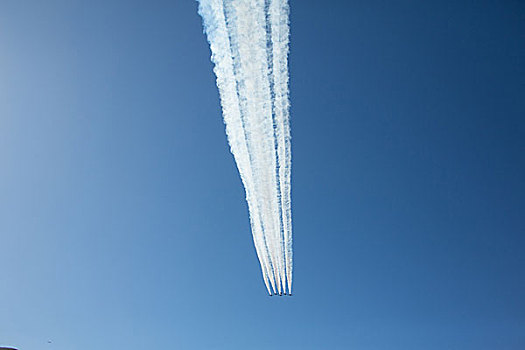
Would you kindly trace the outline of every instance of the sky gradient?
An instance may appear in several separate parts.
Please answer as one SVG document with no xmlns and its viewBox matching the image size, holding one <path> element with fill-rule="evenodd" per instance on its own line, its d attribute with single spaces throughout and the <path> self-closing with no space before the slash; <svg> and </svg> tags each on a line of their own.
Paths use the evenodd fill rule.
<svg viewBox="0 0 525 350">
<path fill-rule="evenodd" d="M 525 118 L 525 4 L 518 1 L 334 1 L 328 6 L 319 1 L 291 1 L 290 79 L 292 131 L 292 204 L 294 235 L 294 297 L 267 297 L 253 245 L 244 191 L 227 143 L 209 50 L 195 1 L 4 1 L 0 2 L 0 342 L 24 350 L 90 350 L 96 346 L 111 349 L 272 349 L 443 350 L 523 349 L 525 345 Z"/>
</svg>

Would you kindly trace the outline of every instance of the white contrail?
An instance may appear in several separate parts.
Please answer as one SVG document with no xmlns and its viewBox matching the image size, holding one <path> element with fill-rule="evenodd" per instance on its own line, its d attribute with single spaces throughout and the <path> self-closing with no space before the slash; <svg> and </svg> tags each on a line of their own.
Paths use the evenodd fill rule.
<svg viewBox="0 0 525 350">
<path fill-rule="evenodd" d="M 212 51 L 212 59 L 215 64 L 215 71 L 222 104 L 224 120 L 226 125 L 226 131 L 232 152 L 234 156 L 243 182 L 246 189 L 246 195 L 249 208 L 255 247 L 261 264 L 264 281 L 270 294 L 268 267 L 267 250 L 262 243 L 262 231 L 258 211 L 258 207 L 254 194 L 253 176 L 242 123 L 235 79 L 233 71 L 233 65 L 229 37 L 222 7 L 222 1 L 201 2 L 199 10 L 203 18 Z"/>
<path fill-rule="evenodd" d="M 289 29 L 288 18 L 289 8 L 286 0 L 270 0 L 268 9 L 271 32 L 272 54 L 273 89 L 274 91 L 274 112 L 276 129 L 277 147 L 279 164 L 278 171 L 281 207 L 281 213 L 283 228 L 283 248 L 285 257 L 287 288 L 291 294 L 292 278 L 292 242 L 291 229 L 290 172 L 291 160 L 289 118 L 288 79 L 288 63 Z"/>
<path fill-rule="evenodd" d="M 288 80 L 287 60 L 288 50 L 288 5 L 286 0 L 199 0 L 199 9 L 211 49 L 229 143 L 245 187 L 255 248 L 260 262 L 264 281 L 269 293 L 291 293 L 292 269 L 292 249 L 290 198 L 290 174 L 291 162 L 289 121 Z"/>
<path fill-rule="evenodd" d="M 275 253 L 275 240 L 273 236 L 274 229 L 271 219 L 274 210 L 271 206 L 273 197 L 271 191 L 275 186 L 271 183 L 272 179 L 270 172 L 274 167 L 271 161 L 272 152 L 271 135 L 272 131 L 271 120 L 270 98 L 264 87 L 268 88 L 265 55 L 264 31 L 259 20 L 257 2 L 239 1 L 230 1 L 225 3 L 225 9 L 226 17 L 230 19 L 228 26 L 232 42 L 235 72 L 245 129 L 248 150 L 251 155 L 254 180 L 257 196 L 258 207 L 260 211 L 264 241 L 269 251 L 270 264 L 272 271 L 271 283 L 274 290 L 280 291 L 278 281 L 275 280 L 275 271 L 279 269 L 279 258 Z"/>
</svg>

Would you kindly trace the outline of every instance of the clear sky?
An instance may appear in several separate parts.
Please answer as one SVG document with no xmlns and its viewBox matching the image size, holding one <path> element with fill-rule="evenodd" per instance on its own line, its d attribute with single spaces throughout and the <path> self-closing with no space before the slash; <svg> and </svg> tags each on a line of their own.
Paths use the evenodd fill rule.
<svg viewBox="0 0 525 350">
<path fill-rule="evenodd" d="M 294 297 L 267 297 L 252 241 L 242 185 L 226 140 L 208 47 L 195 1 L 70 1 L 2 1 L 0 8 L 0 343 L 25 350 L 158 349 L 242 349 L 471 350 L 525 348 L 525 4 L 521 1 L 291 1 L 291 54 L 290 58 L 293 150 Z"/>
</svg>

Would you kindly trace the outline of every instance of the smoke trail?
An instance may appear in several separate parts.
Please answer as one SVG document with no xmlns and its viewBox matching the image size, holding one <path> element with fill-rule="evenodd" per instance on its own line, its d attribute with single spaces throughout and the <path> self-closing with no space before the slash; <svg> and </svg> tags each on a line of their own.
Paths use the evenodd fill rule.
<svg viewBox="0 0 525 350">
<path fill-rule="evenodd" d="M 228 139 L 242 180 L 245 187 L 255 248 L 260 262 L 264 281 L 269 293 L 291 293 L 292 269 L 292 250 L 290 196 L 290 144 L 287 57 L 288 53 L 288 5 L 286 0 L 199 0 L 199 9 L 212 53 Z"/>
<path fill-rule="evenodd" d="M 217 77 L 217 83 L 222 101 L 223 115 L 226 126 L 226 131 L 232 152 L 235 158 L 241 178 L 246 189 L 246 195 L 250 212 L 251 223 L 255 247 L 261 264 L 264 281 L 270 294 L 268 265 L 267 250 L 262 244 L 262 231 L 256 201 L 254 197 L 254 188 L 250 158 L 247 148 L 245 134 L 242 122 L 236 84 L 234 76 L 230 42 L 221 1 L 201 2 L 199 10 L 203 18 L 212 51 L 212 59 L 215 64 L 214 70 Z"/>
<path fill-rule="evenodd" d="M 271 0 L 269 7 L 269 19 L 271 26 L 272 60 L 271 64 L 274 80 L 274 111 L 276 128 L 277 148 L 279 164 L 278 171 L 281 207 L 281 213 L 283 228 L 283 248 L 285 257 L 287 288 L 291 294 L 292 278 L 292 249 L 290 197 L 291 192 L 290 179 L 291 152 L 290 147 L 289 112 L 288 85 L 288 61 L 289 29 L 288 18 L 289 8 L 286 0 Z"/>
<path fill-rule="evenodd" d="M 269 252 L 270 264 L 273 268 L 271 283 L 279 291 L 279 282 L 275 278 L 275 272 L 279 272 L 279 262 L 276 254 L 274 230 L 272 219 L 272 199 L 276 197 L 271 192 L 273 188 L 271 170 L 275 167 L 272 163 L 272 137 L 271 112 L 269 107 L 270 97 L 267 90 L 267 66 L 265 58 L 265 52 L 264 29 L 261 25 L 262 18 L 257 1 L 231 1 L 225 3 L 225 14 L 232 21 L 228 23 L 234 48 L 233 52 L 239 96 L 243 112 L 248 149 L 252 157 L 252 164 L 258 203 L 260 209 L 263 233 Z"/>
</svg>

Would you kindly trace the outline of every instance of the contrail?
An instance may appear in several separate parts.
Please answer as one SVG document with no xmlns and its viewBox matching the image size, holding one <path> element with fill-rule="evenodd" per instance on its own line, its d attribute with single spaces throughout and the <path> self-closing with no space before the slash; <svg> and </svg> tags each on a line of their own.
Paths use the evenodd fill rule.
<svg viewBox="0 0 525 350">
<path fill-rule="evenodd" d="M 287 287 L 291 293 L 292 281 L 292 257 L 291 216 L 291 178 L 291 158 L 289 118 L 288 75 L 288 63 L 289 27 L 288 21 L 289 13 L 289 8 L 286 0 L 275 0 L 269 2 L 269 17 L 271 34 L 272 52 L 272 69 L 274 81 L 274 110 L 276 129 L 278 160 L 279 158 L 279 183 L 281 207 L 281 213 L 283 228 L 283 248 L 285 256 L 285 263 Z"/>
<path fill-rule="evenodd" d="M 222 1 L 209 1 L 200 3 L 199 10 L 203 18 L 212 51 L 212 59 L 215 64 L 215 71 L 222 103 L 223 115 L 226 126 L 226 131 L 231 149 L 236 161 L 238 169 L 246 190 L 246 196 L 249 208 L 255 247 L 261 264 L 264 281 L 270 294 L 269 280 L 268 251 L 262 244 L 262 231 L 258 209 L 254 194 L 254 185 L 250 157 L 248 152 L 244 128 L 240 112 L 240 107 L 235 77 L 233 71 L 233 61 L 230 46 L 231 46 L 225 20 Z"/>
<path fill-rule="evenodd" d="M 211 49 L 226 129 L 231 150 L 234 156 L 246 193 L 254 243 L 268 293 L 291 294 L 292 278 L 292 246 L 290 184 L 291 156 L 289 118 L 288 75 L 288 4 L 286 0 L 198 0 L 200 13 Z"/>
</svg>

